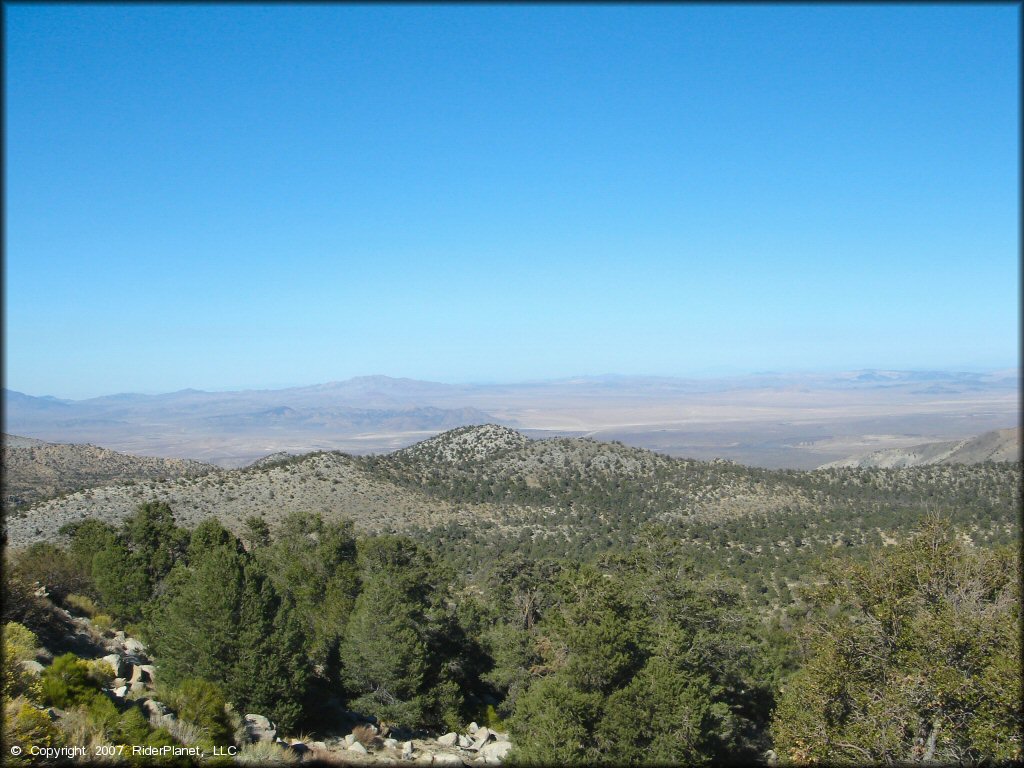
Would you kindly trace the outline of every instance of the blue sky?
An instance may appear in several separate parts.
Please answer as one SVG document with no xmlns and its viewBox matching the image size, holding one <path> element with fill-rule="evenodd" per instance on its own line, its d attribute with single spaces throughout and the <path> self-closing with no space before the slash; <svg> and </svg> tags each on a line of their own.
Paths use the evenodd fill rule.
<svg viewBox="0 0 1024 768">
<path fill-rule="evenodd" d="M 679 6 L 214 6 L 6 5 L 5 379 L 10 389 L 61 396 L 308 384 L 374 373 L 447 381 L 504 381 L 603 373 L 686 375 L 772 370 L 1007 367 L 1018 364 L 1019 8 L 1013 5 Z"/>
</svg>

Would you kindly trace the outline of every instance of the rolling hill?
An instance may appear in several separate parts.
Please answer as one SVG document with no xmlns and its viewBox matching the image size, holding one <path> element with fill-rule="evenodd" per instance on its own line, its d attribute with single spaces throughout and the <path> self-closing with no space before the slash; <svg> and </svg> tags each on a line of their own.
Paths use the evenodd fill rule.
<svg viewBox="0 0 1024 768">
<path fill-rule="evenodd" d="M 60 539 L 60 526 L 90 517 L 119 523 L 141 503 L 156 500 L 168 503 L 181 523 L 190 527 L 213 515 L 237 532 L 249 515 L 263 516 L 272 527 L 289 512 L 317 513 L 328 519 L 351 519 L 360 533 L 405 533 L 427 544 L 458 568 L 470 571 L 512 551 L 527 557 L 593 556 L 632 544 L 652 526 L 693 548 L 694 556 L 734 570 L 753 569 L 762 574 L 796 573 L 800 562 L 827 555 L 835 547 L 888 540 L 932 513 L 945 515 L 983 541 L 1007 540 L 1019 531 L 1020 463 L 882 468 L 834 468 L 811 471 L 758 469 L 720 460 L 708 462 L 676 458 L 625 445 L 578 438 L 531 439 L 504 426 L 460 427 L 388 455 L 358 457 L 336 452 L 269 456 L 247 468 L 116 484 L 77 492 L 8 514 L 6 535 L 13 546 Z"/>
<path fill-rule="evenodd" d="M 6 510 L 33 503 L 52 496 L 129 480 L 134 481 L 157 480 L 163 478 L 196 477 L 219 470 L 213 466 L 193 461 L 128 455 L 92 445 L 59 444 L 7 434 L 3 438 L 3 505 Z"/>
<path fill-rule="evenodd" d="M 996 462 L 1017 461 L 1021 459 L 1021 436 L 1019 427 L 991 431 L 969 439 L 925 443 L 908 447 L 886 449 L 825 464 L 822 468 L 843 467 L 905 467 L 941 464 L 975 464 L 989 461 Z"/>
</svg>

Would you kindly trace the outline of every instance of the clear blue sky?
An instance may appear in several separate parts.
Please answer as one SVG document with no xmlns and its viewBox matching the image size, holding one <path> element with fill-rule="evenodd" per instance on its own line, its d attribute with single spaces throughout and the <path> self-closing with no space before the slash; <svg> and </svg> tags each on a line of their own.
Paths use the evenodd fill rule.
<svg viewBox="0 0 1024 768">
<path fill-rule="evenodd" d="M 770 370 L 1009 367 L 1018 364 L 1019 8 L 1013 5 L 861 6 L 284 6 L 6 5 L 5 386 L 34 394 L 66 396 L 308 384 L 374 373 L 447 381 L 504 381 L 604 373 L 679 375 Z"/>
</svg>

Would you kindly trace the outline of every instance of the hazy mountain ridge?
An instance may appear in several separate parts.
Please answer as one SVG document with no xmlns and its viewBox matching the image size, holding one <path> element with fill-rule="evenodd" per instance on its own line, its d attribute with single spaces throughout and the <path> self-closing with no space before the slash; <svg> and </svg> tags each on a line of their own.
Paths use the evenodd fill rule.
<svg viewBox="0 0 1024 768">
<path fill-rule="evenodd" d="M 1020 428 L 1016 427 L 988 432 L 969 439 L 925 443 L 903 448 L 884 449 L 825 464 L 820 468 L 845 467 L 905 467 L 938 464 L 973 464 L 990 461 L 996 462 L 1019 461 L 1022 457 Z"/>
<path fill-rule="evenodd" d="M 426 423 L 426 428 L 445 421 L 488 418 L 487 414 L 471 407 L 447 409 L 407 402 L 408 398 L 416 396 L 425 389 L 397 381 L 392 389 L 405 393 L 406 397 L 382 397 L 379 388 L 322 386 L 281 390 L 227 392 L 207 392 L 188 390 L 158 395 L 124 394 L 74 401 L 32 396 L 4 389 L 4 407 L 6 422 L 13 430 L 25 423 L 38 426 L 66 423 L 70 420 L 83 421 L 136 423 L 148 419 L 172 419 L 194 427 L 202 427 L 203 423 L 230 424 L 232 420 L 253 423 L 291 418 L 313 423 L 340 419 L 373 423 L 388 419 L 399 418 Z"/>
<path fill-rule="evenodd" d="M 1002 390 L 1020 388 L 1020 376 L 1015 370 L 987 373 L 931 371 L 889 371 L 867 370 L 824 374 L 810 373 L 766 373 L 742 376 L 703 378 L 621 375 L 582 376 L 562 379 L 494 384 L 450 384 L 384 376 L 366 376 L 316 385 L 262 390 L 210 391 L 191 389 L 159 394 L 122 393 L 77 400 L 31 395 L 8 389 L 3 390 L 5 417 L 16 420 L 24 411 L 79 411 L 88 415 L 110 417 L 178 408 L 198 416 L 267 411 L 284 406 L 295 409 L 336 407 L 390 409 L 412 405 L 438 407 L 438 401 L 480 394 L 507 394 L 521 391 L 584 395 L 602 393 L 691 393 L 764 388 L 866 389 L 944 385 L 951 392 L 960 388 Z"/>
<path fill-rule="evenodd" d="M 529 431 L 532 436 L 590 436 L 658 450 L 674 456 L 704 458 L 725 457 L 748 465 L 810 469 L 866 450 L 918 441 L 965 438 L 1019 419 L 1018 372 L 1012 370 L 989 373 L 871 371 L 819 374 L 768 373 L 706 379 L 608 375 L 501 384 L 452 384 L 373 376 L 286 389 L 213 392 L 190 389 L 155 395 L 125 393 L 74 401 L 4 391 L 6 429 L 39 439 L 103 445 L 127 453 L 193 459 L 229 467 L 241 467 L 269 453 L 339 450 L 355 454 L 389 452 L 453 427 L 494 423 Z"/>
</svg>

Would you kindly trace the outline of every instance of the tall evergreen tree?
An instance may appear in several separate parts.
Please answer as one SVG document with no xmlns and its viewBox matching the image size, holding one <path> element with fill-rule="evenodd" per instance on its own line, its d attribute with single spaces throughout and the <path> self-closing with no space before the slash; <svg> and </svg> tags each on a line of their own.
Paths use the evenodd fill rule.
<svg viewBox="0 0 1024 768">
<path fill-rule="evenodd" d="M 355 709 L 399 724 L 412 726 L 420 722 L 424 702 L 421 696 L 427 664 L 427 645 L 425 640 L 422 606 L 416 603 L 402 586 L 400 578 L 393 580 L 385 570 L 367 574 L 348 623 L 341 650 L 343 680 L 352 699 L 350 706 Z"/>
<path fill-rule="evenodd" d="M 431 559 L 410 541 L 401 537 L 381 536 L 359 541 L 358 560 L 361 585 L 341 646 L 342 678 L 353 708 L 405 725 L 419 724 L 426 717 L 444 718 L 444 711 L 461 705 L 461 697 L 454 696 L 449 683 L 455 679 L 444 655 L 454 650 L 436 640 L 434 630 L 444 625 L 446 614 L 442 599 L 441 578 Z"/>
<path fill-rule="evenodd" d="M 144 566 L 150 585 L 154 587 L 168 574 L 175 562 L 183 557 L 187 549 L 189 541 L 189 532 L 176 525 L 171 507 L 163 502 L 149 502 L 140 505 L 136 510 L 125 522 L 122 529 L 127 546 Z"/>
<path fill-rule="evenodd" d="M 143 558 L 130 551 L 118 538 L 106 542 L 104 546 L 94 554 L 92 562 L 92 579 L 101 604 L 105 609 L 124 620 L 137 621 L 142 617 L 144 608 L 148 603 L 152 593 L 152 587 Z"/>
<path fill-rule="evenodd" d="M 267 715 L 282 728 L 290 728 L 300 719 L 309 680 L 309 665 L 305 655 L 302 630 L 290 600 L 281 598 L 270 580 L 257 562 L 251 560 L 246 566 L 238 616 L 237 653 L 228 688 L 229 694 L 237 707 Z"/>
<path fill-rule="evenodd" d="M 158 602 L 151 613 L 149 634 L 153 650 L 160 661 L 162 675 L 172 683 L 191 677 L 199 677 L 229 687 L 239 649 L 238 633 L 244 581 L 244 557 L 234 546 L 224 545 L 203 550 L 188 567 L 179 564 L 171 573 L 167 581 L 167 592 Z"/>
<path fill-rule="evenodd" d="M 355 538 L 351 521 L 325 522 L 320 516 L 294 512 L 286 516 L 276 531 L 272 543 L 254 549 L 278 593 L 288 598 L 303 629 L 307 652 L 320 674 L 327 679 L 336 679 L 338 674 L 336 666 L 338 646 L 353 607 L 358 586 Z"/>
</svg>

